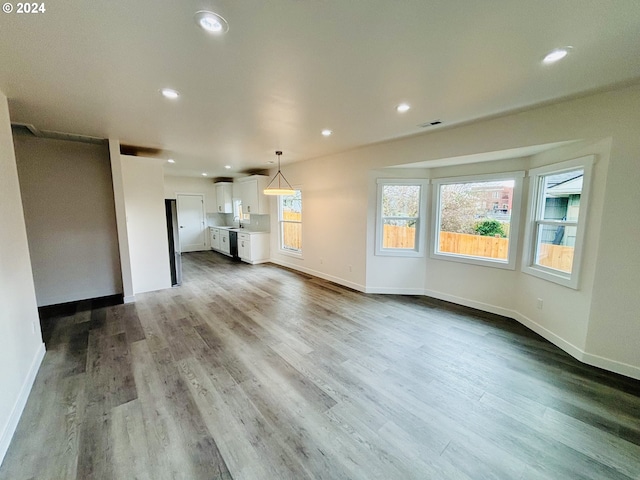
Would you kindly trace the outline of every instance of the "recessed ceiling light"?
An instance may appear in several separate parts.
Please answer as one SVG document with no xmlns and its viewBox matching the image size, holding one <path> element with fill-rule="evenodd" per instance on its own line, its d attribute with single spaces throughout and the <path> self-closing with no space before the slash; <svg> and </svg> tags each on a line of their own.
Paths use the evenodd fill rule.
<svg viewBox="0 0 640 480">
<path fill-rule="evenodd" d="M 412 107 L 406 103 L 400 103 L 396 108 L 397 112 L 402 113 L 406 112 Z"/>
<path fill-rule="evenodd" d="M 328 136 L 332 135 L 333 131 L 329 129 L 325 129 L 321 132 L 323 136 Z"/>
<path fill-rule="evenodd" d="M 174 159 L 168 159 L 168 161 L 167 159 L 168 163 L 173 163 L 171 164 L 175 163 L 175 160 Z"/>
<path fill-rule="evenodd" d="M 160 92 L 165 98 L 172 99 L 176 99 L 180 96 L 179 92 L 173 89 L 169 88 L 161 88 Z"/>
<path fill-rule="evenodd" d="M 202 172 L 204 173 L 201 173 L 202 176 L 206 176 L 209 174 Z"/>
<path fill-rule="evenodd" d="M 195 17 L 196 22 L 201 28 L 210 33 L 217 34 L 222 34 L 227 32 L 229 28 L 227 21 L 221 16 L 213 12 L 204 10 L 196 12 Z"/>
<path fill-rule="evenodd" d="M 558 48 L 553 50 L 546 55 L 543 60 L 543 63 L 548 64 L 554 63 L 566 57 L 570 51 L 572 47 L 568 46 L 566 47 Z"/>
<path fill-rule="evenodd" d="M 231 169 L 231 166 L 229 165 L 225 165 L 225 169 Z"/>
</svg>

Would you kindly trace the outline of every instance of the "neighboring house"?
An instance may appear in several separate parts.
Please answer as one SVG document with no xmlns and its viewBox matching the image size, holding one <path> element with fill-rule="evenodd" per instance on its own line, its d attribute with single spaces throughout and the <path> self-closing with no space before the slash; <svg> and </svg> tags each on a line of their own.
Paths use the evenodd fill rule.
<svg viewBox="0 0 640 480">
<path fill-rule="evenodd" d="M 513 187 L 504 185 L 498 183 L 493 185 L 484 183 L 481 187 L 474 189 L 474 193 L 478 199 L 477 204 L 477 210 L 485 212 L 491 219 L 496 215 L 510 215 L 512 207 L 513 193 Z"/>
<path fill-rule="evenodd" d="M 575 172 L 571 172 L 565 175 L 566 178 L 556 178 L 561 176 L 559 175 L 555 176 L 555 183 L 548 185 L 545 193 L 546 197 L 545 204 L 544 218 L 551 220 L 577 220 L 579 211 L 580 200 L 583 184 L 583 175 L 579 173 L 576 177 Z M 575 228 L 566 228 L 561 226 L 557 228 L 555 232 L 551 231 L 545 231 L 542 237 L 543 243 L 551 243 L 555 245 L 575 246 L 576 233 Z"/>
</svg>

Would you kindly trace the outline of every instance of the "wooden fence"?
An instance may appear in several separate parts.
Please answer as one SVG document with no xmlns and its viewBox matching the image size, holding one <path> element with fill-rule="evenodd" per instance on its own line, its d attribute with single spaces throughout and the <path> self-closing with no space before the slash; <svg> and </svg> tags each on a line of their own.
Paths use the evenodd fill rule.
<svg viewBox="0 0 640 480">
<path fill-rule="evenodd" d="M 415 248 L 415 227 L 409 227 L 390 225 L 385 224 L 383 227 L 383 248 L 400 248 L 411 249 Z"/>
<path fill-rule="evenodd" d="M 282 233 L 283 247 L 285 248 L 299 251 L 302 247 L 302 223 L 290 223 L 286 222 L 282 224 Z M 283 220 L 288 221 L 294 221 L 301 222 L 301 212 L 283 211 Z"/>
<path fill-rule="evenodd" d="M 509 240 L 505 238 L 447 232 L 440 232 L 439 252 L 444 253 L 454 253 L 464 255 L 506 260 L 508 255 L 508 244 Z"/>
<path fill-rule="evenodd" d="M 446 232 L 440 232 L 439 252 L 506 260 L 508 255 L 509 238 L 504 238 Z M 569 246 L 545 244 L 541 244 L 537 264 L 566 272 L 571 272 L 574 252 L 574 248 Z M 412 249 L 415 245 L 415 228 L 389 225 L 384 225 L 383 248 L 403 248 Z"/>
<path fill-rule="evenodd" d="M 446 232 L 440 232 L 439 252 L 506 260 L 508 255 L 509 238 L 504 238 Z M 541 244 L 538 259 L 538 264 L 544 266 L 566 272 L 571 272 L 574 252 L 573 247 L 559 245 Z M 383 225 L 383 248 L 394 248 L 411 249 L 415 248 L 416 228 L 390 225 Z M 284 245 L 289 248 L 300 249 L 302 244 L 301 231 L 301 223 L 283 223 L 283 230 Z M 294 212 L 283 212 L 283 220 L 301 221 L 301 214 Z"/>
<path fill-rule="evenodd" d="M 572 270 L 574 251 L 574 247 L 569 246 L 546 244 L 541 244 L 538 254 L 538 264 L 544 266 L 565 272 L 570 273 Z"/>
</svg>

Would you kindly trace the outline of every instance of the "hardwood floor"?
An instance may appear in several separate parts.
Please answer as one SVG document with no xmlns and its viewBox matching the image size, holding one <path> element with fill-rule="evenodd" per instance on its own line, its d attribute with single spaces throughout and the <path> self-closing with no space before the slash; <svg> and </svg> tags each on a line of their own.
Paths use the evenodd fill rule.
<svg viewBox="0 0 640 480">
<path fill-rule="evenodd" d="M 337 285 L 266 264 L 253 266 L 234 262 L 211 251 L 183 255 L 184 286 L 138 296 L 135 304 L 108 306 L 83 302 L 72 312 L 61 311 L 43 323 L 47 352 L 19 427 L 0 471 L 0 479 L 350 479 L 640 479 L 640 382 L 585 366 L 514 321 L 419 297 L 364 295 Z"/>
</svg>

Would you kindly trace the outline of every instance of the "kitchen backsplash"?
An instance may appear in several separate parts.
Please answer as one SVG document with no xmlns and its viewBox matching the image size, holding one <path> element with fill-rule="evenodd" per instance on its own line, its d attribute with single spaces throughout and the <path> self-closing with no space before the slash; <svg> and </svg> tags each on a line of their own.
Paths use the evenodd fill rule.
<svg viewBox="0 0 640 480">
<path fill-rule="evenodd" d="M 270 232 L 270 215 L 251 215 L 250 222 L 243 221 L 243 228 L 249 231 Z M 238 226 L 238 222 L 234 218 L 233 214 L 207 213 L 207 226 Z"/>
</svg>

